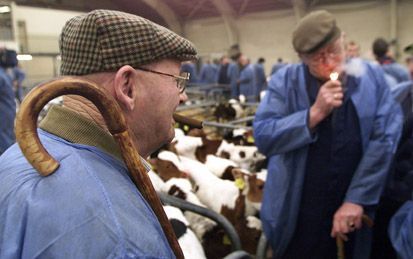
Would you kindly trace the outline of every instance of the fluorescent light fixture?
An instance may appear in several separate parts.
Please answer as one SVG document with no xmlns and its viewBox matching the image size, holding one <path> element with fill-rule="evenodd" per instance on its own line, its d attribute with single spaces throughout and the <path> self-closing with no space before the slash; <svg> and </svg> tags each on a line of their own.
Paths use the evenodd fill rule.
<svg viewBox="0 0 413 259">
<path fill-rule="evenodd" d="M 17 54 L 17 59 L 20 61 L 29 61 L 33 59 L 32 56 L 33 55 L 25 54 L 19 54 L 18 56 Z"/>
<path fill-rule="evenodd" d="M 9 6 L 0 6 L 0 13 L 9 13 L 11 10 Z"/>
</svg>

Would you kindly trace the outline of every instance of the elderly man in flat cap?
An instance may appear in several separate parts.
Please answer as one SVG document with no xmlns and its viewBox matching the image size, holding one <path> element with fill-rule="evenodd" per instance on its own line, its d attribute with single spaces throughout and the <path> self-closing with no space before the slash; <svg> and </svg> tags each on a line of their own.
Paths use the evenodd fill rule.
<svg viewBox="0 0 413 259">
<path fill-rule="evenodd" d="M 364 73 L 356 76 L 343 73 L 343 64 L 345 57 L 342 34 L 331 13 L 324 11 L 315 11 L 304 17 L 298 24 L 293 34 L 293 45 L 303 63 L 286 66 L 273 76 L 269 83 L 268 92 L 259 106 L 254 123 L 254 135 L 259 150 L 269 157 L 269 174 L 265 187 L 263 204 L 261 215 L 265 233 L 273 249 L 275 258 L 336 258 L 337 254 L 336 242 L 334 238 L 339 237 L 348 240 L 345 244 L 345 254 L 351 258 L 368 258 L 371 236 L 370 229 L 362 225 L 362 214 L 372 216 L 374 207 L 378 203 L 399 138 L 402 124 L 402 115 L 399 105 L 395 103 L 383 77 L 383 72 L 379 66 L 361 63 Z M 335 72 L 341 74 L 338 80 L 329 76 Z"/>
<path fill-rule="evenodd" d="M 109 133 L 99 112 L 91 103 L 80 97 L 69 96 L 65 98 L 63 107 L 53 107 L 41 124 L 39 131 L 41 140 L 45 147 L 60 163 L 58 170 L 49 177 L 41 177 L 25 159 L 17 145 L 12 146 L 0 158 L 0 251 L 1 258 L 175 258 L 155 215 L 129 178 L 127 169 L 121 158 L 119 148 Z M 72 18 L 65 25 L 60 36 L 61 74 L 74 76 L 95 82 L 114 98 L 120 106 L 132 132 L 141 156 L 145 157 L 174 137 L 173 120 L 172 115 L 179 103 L 186 100 L 185 87 L 187 77 L 180 75 L 181 61 L 195 59 L 197 54 L 192 44 L 174 33 L 141 17 L 121 12 L 105 10 L 97 10 Z"/>
</svg>

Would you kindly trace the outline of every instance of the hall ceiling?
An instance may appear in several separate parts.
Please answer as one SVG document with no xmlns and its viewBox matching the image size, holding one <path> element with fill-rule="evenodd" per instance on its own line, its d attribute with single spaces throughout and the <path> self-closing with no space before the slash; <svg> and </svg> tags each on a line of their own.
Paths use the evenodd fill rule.
<svg viewBox="0 0 413 259">
<path fill-rule="evenodd" d="M 293 9 L 293 3 L 298 1 L 303 3 L 305 7 L 312 8 L 317 5 L 332 4 L 336 4 L 352 2 L 373 1 L 371 0 L 15 0 L 16 4 L 28 6 L 87 12 L 96 9 L 107 9 L 118 10 L 136 14 L 142 16 L 160 24 L 169 27 L 165 19 L 165 15 L 160 12 L 157 7 L 162 5 L 165 10 L 165 7 L 174 13 L 176 19 L 181 23 L 193 20 L 210 17 L 218 17 L 222 15 L 216 5 L 221 1 L 226 2 L 226 6 L 230 7 L 230 12 L 236 17 L 251 13 L 276 10 Z M 377 1 L 390 1 L 388 0 L 374 0 Z"/>
</svg>

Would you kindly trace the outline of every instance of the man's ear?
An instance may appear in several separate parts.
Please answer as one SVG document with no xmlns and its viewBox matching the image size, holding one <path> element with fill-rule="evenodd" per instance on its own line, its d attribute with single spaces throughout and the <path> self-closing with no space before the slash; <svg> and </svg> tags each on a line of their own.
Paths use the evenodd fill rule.
<svg viewBox="0 0 413 259">
<path fill-rule="evenodd" d="M 137 94 L 137 90 L 135 85 L 136 83 L 136 76 L 134 68 L 126 64 L 117 71 L 114 79 L 114 83 L 115 97 L 119 104 L 125 109 L 129 111 L 134 109 L 135 101 Z"/>
</svg>

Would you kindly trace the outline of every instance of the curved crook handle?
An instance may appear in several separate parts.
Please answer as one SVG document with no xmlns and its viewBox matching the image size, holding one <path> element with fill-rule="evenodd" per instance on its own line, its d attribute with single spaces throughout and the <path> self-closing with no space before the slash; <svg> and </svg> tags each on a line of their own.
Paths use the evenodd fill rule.
<svg viewBox="0 0 413 259">
<path fill-rule="evenodd" d="M 46 176 L 50 175 L 59 167 L 59 163 L 53 158 L 50 155 L 41 144 L 37 134 L 37 122 L 38 116 L 43 107 L 51 100 L 59 96 L 69 94 L 84 96 L 93 102 L 102 114 L 107 124 L 109 130 L 112 134 L 116 134 L 127 131 L 126 123 L 123 117 L 118 115 L 122 112 L 111 96 L 106 95 L 101 89 L 91 82 L 72 78 L 63 78 L 47 82 L 34 88 L 26 97 L 22 103 L 19 111 L 16 117 L 15 132 L 17 141 L 23 153 L 27 159 L 32 165 L 41 175 Z"/>
<path fill-rule="evenodd" d="M 344 247 L 344 243 L 343 239 L 338 236 L 336 237 L 337 253 L 338 259 L 345 259 Z M 373 227 L 374 223 L 372 219 L 368 216 L 364 214 L 362 216 L 362 222 L 366 224 L 369 228 Z"/>
<path fill-rule="evenodd" d="M 120 147 L 121 153 L 133 181 L 135 185 L 152 208 L 162 227 L 168 241 L 177 258 L 184 258 L 183 254 L 170 223 L 162 207 L 162 205 L 142 164 L 137 149 L 131 139 L 128 127 L 119 106 L 113 98 L 107 94 L 95 84 L 91 82 L 74 78 L 64 77 L 59 79 L 48 82 L 34 88 L 25 98 L 16 117 L 16 123 L 15 127 L 16 139 L 24 155 L 34 168 L 43 176 L 48 176 L 57 170 L 59 164 L 45 149 L 42 145 L 37 134 L 37 119 L 40 112 L 44 106 L 51 100 L 59 96 L 69 94 L 82 96 L 90 100 L 98 109 L 102 115 L 110 132 L 117 141 Z"/>
</svg>

